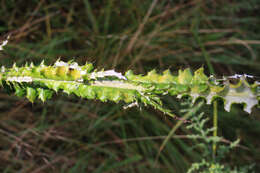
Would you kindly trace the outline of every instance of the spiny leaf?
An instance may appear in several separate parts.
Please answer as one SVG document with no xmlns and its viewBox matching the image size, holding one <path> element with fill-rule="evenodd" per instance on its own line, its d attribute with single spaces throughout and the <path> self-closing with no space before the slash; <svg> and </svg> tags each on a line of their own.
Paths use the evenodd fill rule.
<svg viewBox="0 0 260 173">
<path fill-rule="evenodd" d="M 41 88 L 37 88 L 38 98 L 43 102 L 44 102 L 52 97 L 53 91 L 46 89 Z"/>
<path fill-rule="evenodd" d="M 179 98 L 183 96 L 191 96 L 194 102 L 199 98 L 204 98 L 209 105 L 214 99 L 219 98 L 223 100 L 225 104 L 225 110 L 230 111 L 231 105 L 235 103 L 244 104 L 244 110 L 250 113 L 253 106 L 258 105 L 260 94 L 260 85 L 258 81 L 253 84 L 249 84 L 246 80 L 246 76 L 236 75 L 239 81 L 235 84 L 231 84 L 227 78 L 223 79 L 219 83 L 214 77 L 205 75 L 203 67 L 199 69 L 192 74 L 190 69 L 179 70 L 178 75 L 173 75 L 168 69 L 161 74 L 153 70 L 146 75 L 136 75 L 130 70 L 123 75 L 113 70 L 101 71 L 94 70 L 93 66 L 90 62 L 82 66 L 72 61 L 66 63 L 58 60 L 53 66 L 44 65 L 44 61 L 39 65 L 30 64 L 23 67 L 17 67 L 15 63 L 11 68 L 2 67 L 0 74 L 0 84 L 2 87 L 12 91 L 19 96 L 26 96 L 32 103 L 37 97 L 44 102 L 51 97 L 53 92 L 63 92 L 69 95 L 74 94 L 80 97 L 88 99 L 96 99 L 103 102 L 110 101 L 117 102 L 121 101 L 133 105 L 137 105 L 141 103 L 145 105 L 149 105 L 171 116 L 173 115 L 170 111 L 164 108 L 160 99 L 161 96 L 166 95 L 176 96 Z"/>
<path fill-rule="evenodd" d="M 16 85 L 14 86 L 15 90 L 15 95 L 17 95 L 19 97 L 24 97 L 26 94 L 26 89 L 19 87 L 21 86 Z"/>
<path fill-rule="evenodd" d="M 184 69 L 186 70 L 181 71 L 183 70 L 179 70 L 178 81 L 181 85 L 182 84 L 187 85 L 191 83 L 192 79 L 192 75 L 190 71 L 190 69 Z"/>
<path fill-rule="evenodd" d="M 33 103 L 37 96 L 37 93 L 36 89 L 29 87 L 27 87 L 26 90 L 26 96 L 29 100 L 29 101 Z"/>
</svg>

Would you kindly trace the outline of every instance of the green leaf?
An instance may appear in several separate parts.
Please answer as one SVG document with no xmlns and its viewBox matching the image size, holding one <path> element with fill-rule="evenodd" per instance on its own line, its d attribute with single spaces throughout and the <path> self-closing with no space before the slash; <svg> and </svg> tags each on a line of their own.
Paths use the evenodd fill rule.
<svg viewBox="0 0 260 173">
<path fill-rule="evenodd" d="M 120 102 L 118 101 L 122 100 L 123 96 L 122 98 L 122 92 L 119 90 L 115 90 L 113 93 L 113 95 L 111 99 L 111 100 L 115 102 Z"/>
<path fill-rule="evenodd" d="M 93 86 L 81 85 L 79 86 L 77 91 L 75 91 L 75 94 L 80 96 L 84 98 L 90 99 L 94 99 L 96 97 L 96 93 L 94 89 L 94 88 L 91 87 Z"/>
<path fill-rule="evenodd" d="M 56 68 L 56 74 L 60 77 L 64 79 L 66 79 L 69 69 L 69 67 L 65 66 L 60 66 Z"/>
<path fill-rule="evenodd" d="M 59 86 L 63 89 L 63 91 L 69 95 L 72 93 L 75 93 L 77 90 L 79 86 L 77 85 L 79 84 L 69 83 L 64 82 L 64 83 Z"/>
<path fill-rule="evenodd" d="M 93 71 L 94 67 L 92 63 L 85 62 L 87 63 L 83 66 L 82 65 L 82 70 L 86 71 L 86 73 L 89 73 Z"/>
<path fill-rule="evenodd" d="M 55 79 L 56 77 L 56 72 L 55 68 L 51 67 L 46 67 L 41 70 L 42 75 L 46 77 L 46 78 Z"/>
<path fill-rule="evenodd" d="M 204 84 L 208 82 L 208 78 L 204 73 L 204 68 L 200 68 L 194 72 L 194 75 L 192 80 L 192 84 Z"/>
<path fill-rule="evenodd" d="M 53 93 L 51 90 L 41 88 L 37 88 L 38 96 L 39 99 L 43 102 L 47 101 L 46 100 L 51 98 Z"/>
<path fill-rule="evenodd" d="M 101 90 L 101 88 L 96 91 L 98 91 L 97 94 L 97 98 L 103 102 L 106 102 L 108 100 L 108 96 L 109 92 L 107 88 L 102 88 Z"/>
<path fill-rule="evenodd" d="M 15 85 L 14 84 L 15 91 L 15 95 L 19 97 L 24 97 L 26 93 L 26 90 L 25 89 L 20 87 L 21 86 Z"/>
<path fill-rule="evenodd" d="M 26 90 L 26 96 L 29 100 L 29 101 L 33 103 L 37 96 L 37 93 L 36 89 L 29 87 L 27 87 Z"/>
<path fill-rule="evenodd" d="M 60 81 L 50 81 L 48 80 L 47 82 L 47 80 L 43 82 L 45 86 L 49 88 L 50 89 L 55 90 L 53 91 L 58 92 L 59 89 L 61 89 L 61 86 L 62 82 Z"/>
<path fill-rule="evenodd" d="M 190 69 L 184 69 L 186 70 L 181 71 L 183 70 L 179 70 L 178 81 L 181 85 L 182 84 L 187 85 L 191 83 L 192 79 L 192 75 Z"/>
</svg>

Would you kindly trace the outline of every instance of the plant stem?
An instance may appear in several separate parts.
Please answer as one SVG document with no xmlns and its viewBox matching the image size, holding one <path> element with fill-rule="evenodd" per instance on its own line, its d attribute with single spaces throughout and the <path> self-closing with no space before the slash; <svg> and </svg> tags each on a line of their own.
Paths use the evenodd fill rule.
<svg viewBox="0 0 260 173">
<path fill-rule="evenodd" d="M 213 124 L 214 128 L 213 135 L 215 137 L 217 137 L 218 121 L 218 116 L 217 105 L 218 107 L 217 102 L 217 101 L 216 99 L 213 103 Z M 215 158 L 216 154 L 216 152 L 217 144 L 214 142 L 212 147 L 213 151 L 213 158 Z"/>
</svg>

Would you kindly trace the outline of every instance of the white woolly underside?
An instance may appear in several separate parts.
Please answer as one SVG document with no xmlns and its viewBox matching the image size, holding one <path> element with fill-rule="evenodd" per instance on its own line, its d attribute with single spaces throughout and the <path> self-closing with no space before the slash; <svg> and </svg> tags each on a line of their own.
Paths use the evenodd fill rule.
<svg viewBox="0 0 260 173">
<path fill-rule="evenodd" d="M 108 71 L 93 72 L 91 73 L 90 77 L 91 79 L 102 78 L 106 77 L 111 76 L 117 77 L 118 79 L 127 80 L 125 76 L 124 76 L 120 73 L 116 72 L 113 70 L 106 70 Z"/>
<path fill-rule="evenodd" d="M 230 88 L 229 90 L 229 94 L 224 97 L 225 99 L 225 107 L 224 105 L 225 110 L 229 112 L 231 108 L 232 103 L 244 103 L 247 105 L 244 108 L 244 110 L 250 114 L 252 110 L 253 107 L 258 104 L 258 101 L 256 97 L 252 92 L 247 86 L 241 95 L 238 95 L 235 90 L 236 89 Z"/>
<path fill-rule="evenodd" d="M 225 95 L 220 95 L 224 100 L 224 109 L 228 112 L 230 112 L 232 104 L 236 103 L 241 104 L 245 104 L 244 108 L 243 109 L 250 114 L 252 110 L 253 107 L 258 104 L 258 101 L 256 96 L 252 92 L 249 87 L 244 87 L 244 88 L 243 92 L 239 92 L 234 88 L 229 88 L 228 91 Z M 198 98 L 202 97 L 206 99 L 207 104 L 211 104 L 214 99 L 212 99 L 218 95 L 218 93 L 212 92 L 210 92 L 210 93 L 206 95 L 206 94 L 191 93 L 189 94 L 192 98 L 193 104 Z M 177 96 L 177 98 L 181 98 L 182 96 L 181 94 Z"/>
</svg>

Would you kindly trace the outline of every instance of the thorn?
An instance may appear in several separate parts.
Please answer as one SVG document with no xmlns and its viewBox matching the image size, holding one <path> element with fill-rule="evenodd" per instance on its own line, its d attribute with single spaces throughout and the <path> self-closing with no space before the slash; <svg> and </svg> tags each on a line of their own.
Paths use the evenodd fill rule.
<svg viewBox="0 0 260 173">
<path fill-rule="evenodd" d="M 17 69 L 16 63 L 14 63 L 12 68 L 17 72 L 18 72 L 18 67 Z"/>
<path fill-rule="evenodd" d="M 45 66 L 44 61 L 43 59 L 40 64 L 41 67 L 44 67 Z"/>
</svg>

